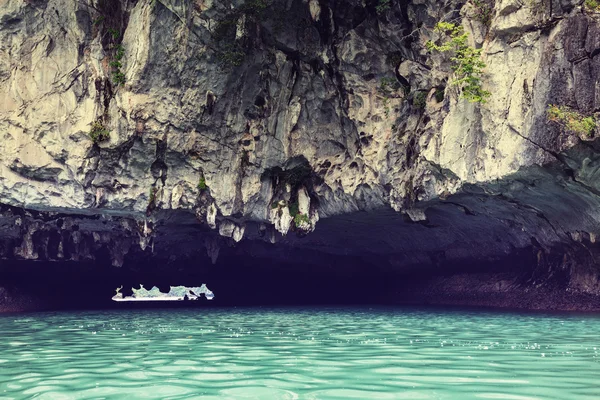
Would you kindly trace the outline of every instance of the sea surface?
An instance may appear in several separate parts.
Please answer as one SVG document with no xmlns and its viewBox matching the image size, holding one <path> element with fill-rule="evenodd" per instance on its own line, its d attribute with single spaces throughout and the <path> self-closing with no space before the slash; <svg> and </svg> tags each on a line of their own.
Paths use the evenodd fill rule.
<svg viewBox="0 0 600 400">
<path fill-rule="evenodd" d="M 522 314 L 478 311 L 364 308 L 240 308 L 137 310 L 39 313 L 0 315 L 0 399 L 386 399 L 600 399 L 600 320 L 599 316 Z"/>
</svg>

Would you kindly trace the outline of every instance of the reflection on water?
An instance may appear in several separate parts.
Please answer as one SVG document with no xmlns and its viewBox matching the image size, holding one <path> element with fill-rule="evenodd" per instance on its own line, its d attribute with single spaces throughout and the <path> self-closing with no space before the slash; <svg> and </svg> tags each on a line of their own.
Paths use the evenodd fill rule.
<svg viewBox="0 0 600 400">
<path fill-rule="evenodd" d="M 600 319 L 587 316 L 553 316 L 407 310 L 345 309 L 207 309 L 45 313 L 0 316 L 0 399 L 359 399 L 600 399 Z"/>
</svg>

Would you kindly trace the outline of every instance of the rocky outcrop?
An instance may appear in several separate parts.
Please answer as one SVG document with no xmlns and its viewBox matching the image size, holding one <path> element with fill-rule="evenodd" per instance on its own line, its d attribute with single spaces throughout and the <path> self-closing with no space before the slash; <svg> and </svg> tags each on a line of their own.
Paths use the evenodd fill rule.
<svg viewBox="0 0 600 400">
<path fill-rule="evenodd" d="M 362 272 L 380 268 L 407 274 L 485 269 L 488 263 L 511 263 L 517 254 L 525 262 L 511 275 L 514 285 L 556 285 L 594 295 L 600 294 L 599 272 L 594 255 L 600 224 L 597 176 L 599 153 L 594 136 L 583 137 L 547 121 L 548 104 L 566 105 L 586 116 L 596 113 L 600 39 L 598 16 L 576 0 L 419 1 L 379 3 L 375 0 L 233 0 L 229 1 L 137 0 L 0 0 L 0 256 L 6 260 L 99 262 L 118 268 L 150 259 L 165 266 L 191 259 L 210 266 L 222 259 L 249 263 L 248 258 L 284 264 L 294 257 L 307 265 L 355 266 Z M 486 67 L 482 86 L 492 94 L 485 104 L 467 102 L 453 83 L 450 56 L 426 50 L 426 41 L 440 39 L 433 28 L 438 21 L 462 23 L 473 47 L 481 48 Z"/>
</svg>

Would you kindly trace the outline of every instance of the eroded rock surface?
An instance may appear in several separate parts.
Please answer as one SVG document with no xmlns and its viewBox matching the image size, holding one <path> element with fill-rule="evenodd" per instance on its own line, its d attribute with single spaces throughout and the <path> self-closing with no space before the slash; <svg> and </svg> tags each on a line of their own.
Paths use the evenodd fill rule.
<svg viewBox="0 0 600 400">
<path fill-rule="evenodd" d="M 221 257 L 258 258 L 284 264 L 293 255 L 312 265 L 337 264 L 352 258 L 366 270 L 373 265 L 409 272 L 434 270 L 444 265 L 479 264 L 525 254 L 534 255 L 523 276 L 515 274 L 517 284 L 534 285 L 560 277 L 562 287 L 600 295 L 599 270 L 593 255 L 600 229 L 598 171 L 599 150 L 593 136 L 584 138 L 547 121 L 548 104 L 566 105 L 587 116 L 598 111 L 600 27 L 598 16 L 574 0 L 489 0 L 490 24 L 474 18 L 474 3 L 454 0 L 390 1 L 390 7 L 377 7 L 377 0 L 239 0 L 223 1 L 201 0 L 0 0 L 0 256 L 6 260 L 103 261 L 117 268 L 135 260 L 159 260 L 167 265 L 175 260 L 195 259 L 212 266 Z M 482 86 L 492 94 L 485 104 L 466 102 L 453 84 L 449 56 L 426 50 L 426 42 L 440 37 L 433 29 L 438 20 L 462 23 L 473 47 L 482 48 L 486 68 Z M 105 140 L 91 140 L 90 129 L 99 126 Z"/>
</svg>

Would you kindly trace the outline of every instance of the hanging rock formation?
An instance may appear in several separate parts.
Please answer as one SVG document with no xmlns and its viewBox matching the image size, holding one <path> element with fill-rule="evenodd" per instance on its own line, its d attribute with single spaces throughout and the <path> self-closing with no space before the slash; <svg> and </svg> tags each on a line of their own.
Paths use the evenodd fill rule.
<svg viewBox="0 0 600 400">
<path fill-rule="evenodd" d="M 600 145 L 594 134 L 580 135 L 548 119 L 548 105 L 566 106 L 583 116 L 593 116 L 600 108 L 600 14 L 576 0 L 417 1 L 339 0 L 0 0 L 0 256 L 11 269 L 28 262 L 94 262 L 116 268 L 147 262 L 169 265 L 192 260 L 206 269 L 219 268 L 220 258 L 251 266 L 257 264 L 328 266 L 340 274 L 392 273 L 416 279 L 409 291 L 400 279 L 395 293 L 437 294 L 440 302 L 511 305 L 533 308 L 597 308 L 600 291 L 600 266 L 595 262 L 600 231 Z M 441 40 L 434 27 L 440 21 L 462 24 L 472 48 L 482 49 L 483 88 L 492 93 L 485 103 L 471 103 L 460 97 L 460 86 L 454 85 L 450 55 L 427 50 L 426 42 Z M 529 289 L 538 295 L 525 305 L 513 300 Z M 575 300 L 559 300 L 556 293 L 576 293 Z M 542 293 L 551 293 L 548 301 L 538 300 Z M 505 302 L 489 300 L 504 293 Z"/>
</svg>

